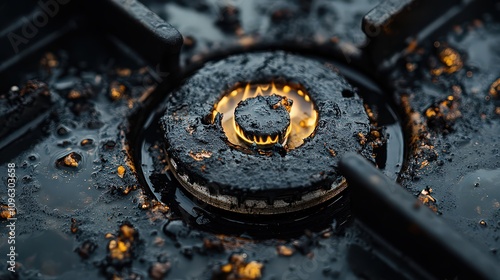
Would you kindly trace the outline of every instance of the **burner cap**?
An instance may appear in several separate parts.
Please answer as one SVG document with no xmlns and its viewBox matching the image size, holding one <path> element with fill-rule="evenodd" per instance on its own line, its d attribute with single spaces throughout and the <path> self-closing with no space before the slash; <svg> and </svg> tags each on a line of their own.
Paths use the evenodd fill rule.
<svg viewBox="0 0 500 280">
<path fill-rule="evenodd" d="M 264 147 L 280 143 L 283 145 L 291 131 L 290 112 L 293 101 L 285 97 L 272 94 L 271 96 L 260 96 L 249 98 L 239 102 L 235 110 L 234 117 L 234 123 L 236 132 L 241 139 L 251 144 L 255 144 L 260 147 Z"/>
<path fill-rule="evenodd" d="M 338 161 L 345 153 L 356 152 L 373 161 L 373 147 L 360 139 L 360 135 L 369 135 L 370 123 L 361 98 L 354 94 L 355 90 L 342 76 L 315 60 L 280 52 L 238 54 L 207 65 L 190 78 L 167 99 L 167 109 L 161 120 L 170 168 L 185 190 L 201 201 L 221 209 L 244 214 L 278 214 L 292 212 L 316 206 L 337 196 L 347 185 L 338 170 Z M 248 143 L 265 136 L 278 137 L 277 143 L 263 146 Z M 238 129 L 247 139 L 233 135 Z M 290 130 L 287 143 L 280 145 L 287 137 L 287 130 Z M 260 120 L 254 123 L 252 119 Z"/>
</svg>

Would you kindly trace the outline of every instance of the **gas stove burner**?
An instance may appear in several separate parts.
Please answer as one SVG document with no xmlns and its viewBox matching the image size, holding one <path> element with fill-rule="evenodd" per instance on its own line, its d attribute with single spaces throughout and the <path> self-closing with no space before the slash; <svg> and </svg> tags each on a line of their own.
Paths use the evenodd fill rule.
<svg viewBox="0 0 500 280">
<path fill-rule="evenodd" d="M 309 208 L 329 200 L 339 194 L 347 186 L 337 170 L 338 159 L 347 152 L 358 152 L 373 161 L 373 147 L 359 136 L 370 134 L 371 124 L 361 98 L 354 93 L 355 89 L 341 76 L 317 61 L 281 52 L 236 55 L 207 66 L 185 82 L 168 100 L 166 106 L 167 110 L 162 120 L 169 161 L 175 175 L 187 191 L 197 198 L 213 206 L 234 212 L 252 214 L 280 214 Z M 290 144 L 281 145 L 290 129 Z"/>
<path fill-rule="evenodd" d="M 277 143 L 284 145 L 290 150 L 303 144 L 303 140 L 311 135 L 316 127 L 318 116 L 315 106 L 305 89 L 300 84 L 278 84 L 273 82 L 265 84 L 248 84 L 244 85 L 238 84 L 222 97 L 214 107 L 212 114 L 214 121 L 217 114 L 222 114 L 222 125 L 227 138 L 232 144 L 242 146 L 246 144 L 255 145 L 261 148 L 272 147 Z M 262 107 L 264 99 L 268 99 L 272 94 L 283 98 L 279 102 L 284 106 L 278 106 L 278 100 L 266 106 Z M 260 127 L 270 131 L 266 133 L 258 131 Z M 234 117 L 236 113 L 242 114 L 238 121 Z M 283 114 L 267 120 L 270 115 L 279 114 Z M 242 113 L 245 108 L 249 108 L 248 113 Z M 283 117 L 282 123 L 277 122 Z M 250 107 L 248 103 L 256 104 Z M 262 97 L 257 100 L 253 97 Z M 275 126 L 284 126 L 276 129 Z M 263 128 L 270 125 L 272 127 Z"/>
</svg>

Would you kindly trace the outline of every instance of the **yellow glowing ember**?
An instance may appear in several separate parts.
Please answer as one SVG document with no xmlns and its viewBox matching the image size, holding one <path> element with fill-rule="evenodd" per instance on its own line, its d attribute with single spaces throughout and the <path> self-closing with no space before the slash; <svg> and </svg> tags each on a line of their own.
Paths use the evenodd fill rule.
<svg viewBox="0 0 500 280">
<path fill-rule="evenodd" d="M 210 158 L 212 156 L 212 152 L 202 150 L 202 151 L 198 153 L 190 152 L 189 153 L 190 156 L 197 161 L 201 161 L 206 158 Z"/>
<path fill-rule="evenodd" d="M 435 69 L 432 69 L 431 71 L 432 75 L 436 76 L 440 76 L 443 72 L 443 68 L 439 68 Z"/>
<path fill-rule="evenodd" d="M 368 140 L 364 134 L 360 132 L 357 136 L 358 136 L 359 142 L 361 145 L 365 145 L 366 144 Z"/>
<path fill-rule="evenodd" d="M 89 145 L 93 143 L 93 140 L 89 139 L 83 139 L 80 144 L 82 145 L 80 146 L 85 146 Z"/>
<path fill-rule="evenodd" d="M 127 186 L 123 189 L 124 188 L 120 188 L 122 189 L 122 194 L 126 195 L 136 188 L 135 186 Z"/>
<path fill-rule="evenodd" d="M 74 154 L 70 154 L 66 156 L 63 161 L 65 166 L 72 167 L 78 167 L 79 164 L 77 160 L 73 155 Z"/>
<path fill-rule="evenodd" d="M 241 278 L 246 279 L 257 279 L 261 278 L 261 271 L 263 266 L 264 265 L 255 261 L 250 261 L 246 266 L 242 267 L 239 268 L 238 273 Z"/>
<path fill-rule="evenodd" d="M 412 53 L 415 52 L 418 46 L 418 41 L 414 39 L 412 39 L 409 43 L 406 49 L 407 54 L 408 53 Z"/>
<path fill-rule="evenodd" d="M 282 245 L 279 245 L 281 246 L 278 246 L 277 250 L 279 255 L 286 256 L 291 256 L 294 252 L 292 248 Z"/>
<path fill-rule="evenodd" d="M 455 97 L 450 95 L 444 100 L 438 104 L 430 107 L 425 111 L 425 116 L 430 119 L 440 118 L 447 121 L 453 121 L 462 116 L 461 112 L 458 110 L 459 106 L 459 102 L 456 102 Z"/>
<path fill-rule="evenodd" d="M 113 259 L 122 260 L 127 257 L 129 256 L 129 254 L 128 250 L 130 246 L 130 243 L 126 243 L 122 241 L 111 240 L 109 243 L 108 247 L 110 254 Z"/>
<path fill-rule="evenodd" d="M 262 276 L 262 272 L 263 264 L 256 261 L 246 262 L 247 254 L 236 254 L 231 256 L 228 263 L 221 266 L 220 269 L 225 275 L 224 279 L 247 279 L 245 280 L 260 279 Z"/>
<path fill-rule="evenodd" d="M 420 169 L 421 169 L 429 165 L 429 161 L 428 160 L 424 160 L 421 164 Z"/>
<path fill-rule="evenodd" d="M 76 90 L 72 89 L 74 90 L 71 90 L 67 97 L 69 98 L 67 99 L 77 99 L 81 97 L 82 95 L 80 91 Z"/>
<path fill-rule="evenodd" d="M 135 229 L 132 227 L 128 225 L 125 224 L 120 227 L 120 233 L 123 238 L 128 240 L 133 241 L 134 239 Z"/>
<path fill-rule="evenodd" d="M 463 63 L 459 53 L 451 48 L 446 48 L 439 53 L 439 58 L 443 64 L 447 67 L 444 71 L 449 74 L 454 73 L 458 71 L 463 67 Z"/>
<path fill-rule="evenodd" d="M 58 61 L 56 57 L 53 53 L 49 52 L 42 57 L 42 58 L 40 62 L 42 66 L 49 68 L 53 68 L 58 66 L 59 65 Z"/>
<path fill-rule="evenodd" d="M 499 97 L 500 87 L 500 78 L 493 82 L 493 83 L 490 87 L 490 88 L 489 92 L 492 97 Z"/>
<path fill-rule="evenodd" d="M 406 68 L 408 72 L 411 72 L 415 71 L 416 67 L 417 69 L 417 64 L 413 63 L 408 63 L 410 62 L 406 63 Z"/>
<path fill-rule="evenodd" d="M 126 87 L 122 84 L 117 83 L 119 82 L 113 82 L 110 87 L 110 96 L 112 100 L 117 100 L 123 97 L 124 93 L 125 95 Z"/>
<path fill-rule="evenodd" d="M 287 143 L 289 149 L 295 148 L 303 144 L 303 140 L 313 134 L 318 120 L 318 115 L 311 97 L 301 86 L 289 84 L 276 84 L 274 82 L 267 84 L 250 84 L 236 86 L 227 92 L 214 107 L 212 114 L 212 121 L 214 121 L 217 114 L 222 114 L 222 125 L 228 139 L 232 143 L 238 145 L 242 145 L 255 142 L 257 144 L 263 146 L 279 142 L 276 137 L 264 139 L 261 138 L 244 140 L 241 136 L 241 132 L 234 123 L 234 111 L 240 101 L 258 96 L 269 96 L 273 94 L 285 97 L 293 101 L 293 105 L 290 110 L 290 120 L 291 124 L 289 128 Z"/>
<path fill-rule="evenodd" d="M 222 265 L 221 271 L 225 273 L 230 273 L 232 271 L 233 267 L 231 264 L 227 264 L 223 266 Z"/>
<path fill-rule="evenodd" d="M 418 200 L 423 204 L 430 208 L 433 212 L 437 213 L 438 211 L 437 205 L 436 202 L 437 202 L 435 198 L 431 195 L 433 192 L 432 188 L 426 187 L 428 188 L 423 189 L 418 196 Z"/>
<path fill-rule="evenodd" d="M 329 149 L 329 152 L 332 157 L 336 157 L 336 155 L 337 155 L 335 150 L 331 149 Z"/>
<path fill-rule="evenodd" d="M 436 108 L 431 107 L 433 108 L 428 108 L 425 113 L 425 115 L 428 117 L 426 118 L 431 118 L 436 116 L 437 114 L 436 110 L 434 109 Z"/>
<path fill-rule="evenodd" d="M 421 191 L 421 195 L 427 196 L 426 197 L 427 200 L 423 202 L 431 201 L 432 202 L 436 202 L 436 200 L 431 196 L 430 196 L 433 191 L 432 188 L 426 188 Z"/>
<path fill-rule="evenodd" d="M 126 68 L 118 68 L 117 67 L 116 72 L 119 76 L 124 77 L 130 76 L 132 71 L 130 70 L 132 69 Z"/>
<path fill-rule="evenodd" d="M 9 208 L 8 205 L 1 204 L 0 207 L 0 218 L 3 219 L 8 219 L 13 218 L 16 214 L 16 210 L 13 208 Z"/>
<path fill-rule="evenodd" d="M 123 260 L 132 257 L 132 246 L 134 241 L 134 237 L 136 234 L 136 230 L 131 226 L 126 224 L 122 224 L 120 228 L 118 236 L 116 237 L 110 233 L 106 234 L 106 238 L 114 238 L 108 242 L 108 246 L 109 256 L 113 259 L 119 260 Z"/>
<path fill-rule="evenodd" d="M 128 249 L 129 245 L 126 243 L 122 241 L 119 241 L 115 244 L 117 244 L 117 247 L 120 252 L 126 252 Z"/>
<path fill-rule="evenodd" d="M 238 41 L 240 45 L 244 47 L 248 47 L 254 45 L 256 42 L 255 38 L 251 36 L 242 36 Z"/>
<path fill-rule="evenodd" d="M 123 178 L 126 170 L 123 166 L 120 165 L 117 169 L 117 173 L 120 178 Z"/>
<path fill-rule="evenodd" d="M 152 203 L 151 211 L 155 213 L 159 213 L 164 214 L 168 212 L 169 208 L 169 207 L 161 202 L 157 201 L 158 200 L 153 200 Z"/>
</svg>

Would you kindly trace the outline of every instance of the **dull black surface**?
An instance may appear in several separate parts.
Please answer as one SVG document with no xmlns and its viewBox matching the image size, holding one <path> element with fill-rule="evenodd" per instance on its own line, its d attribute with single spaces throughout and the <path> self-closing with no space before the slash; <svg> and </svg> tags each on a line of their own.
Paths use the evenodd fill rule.
<svg viewBox="0 0 500 280">
<path fill-rule="evenodd" d="M 497 186 L 492 188 L 494 178 L 498 178 L 500 163 L 500 145 L 497 134 L 500 130 L 500 104 L 496 95 L 495 82 L 499 77 L 499 67 L 500 55 L 494 46 L 499 42 L 500 24 L 492 19 L 498 11 L 493 10 L 474 20 L 456 25 L 453 29 L 416 49 L 413 53 L 408 54 L 391 77 L 395 82 L 395 95 L 411 127 L 412 133 L 410 140 L 412 151 L 408 163 L 408 167 L 401 178 L 401 184 L 411 192 L 417 194 L 427 187 L 432 189 L 432 196 L 437 202 L 437 212 L 455 229 L 465 235 L 498 259 L 497 251 L 500 246 L 498 217 L 500 209 L 500 198 Z"/>
<path fill-rule="evenodd" d="M 279 143 L 283 143 L 287 130 L 290 125 L 290 119 L 289 110 L 282 105 L 282 102 L 286 102 L 289 106 L 293 106 L 293 100 L 289 100 L 284 97 L 276 95 L 270 96 L 258 96 L 254 98 L 249 98 L 238 103 L 234 113 L 234 120 L 243 132 L 246 139 L 266 139 L 270 137 L 273 139 L 277 138 Z"/>
<path fill-rule="evenodd" d="M 438 216 L 430 209 L 417 202 L 413 196 L 403 188 L 392 182 L 378 170 L 358 155 L 350 154 L 341 159 L 340 167 L 350 184 L 352 211 L 363 224 L 372 230 L 382 239 L 396 247 L 404 255 L 410 257 L 420 265 L 420 278 L 428 278 L 449 279 L 453 278 L 476 279 L 496 279 L 500 276 L 500 272 L 496 260 L 485 254 L 476 245 L 469 242 L 460 234 L 451 228 Z M 382 221 L 391 216 L 392 223 L 388 224 Z M 370 209 L 377 209 L 378 215 L 372 215 Z M 433 251 L 432 255 L 421 254 L 422 251 Z"/>
</svg>

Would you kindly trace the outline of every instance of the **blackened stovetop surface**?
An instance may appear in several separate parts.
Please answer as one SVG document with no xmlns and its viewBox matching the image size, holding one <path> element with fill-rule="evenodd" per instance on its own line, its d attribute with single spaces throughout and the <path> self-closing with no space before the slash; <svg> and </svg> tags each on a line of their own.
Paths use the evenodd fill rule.
<svg viewBox="0 0 500 280">
<path fill-rule="evenodd" d="M 201 229 L 174 210 L 156 201 L 148 186 L 136 177 L 138 158 L 130 155 L 141 147 L 130 147 L 138 118 L 155 110 L 151 100 L 160 100 L 179 80 L 180 71 L 174 70 L 164 71 L 139 48 L 106 28 L 102 24 L 120 21 L 120 14 L 102 14 L 87 8 L 78 10 L 79 4 L 70 3 L 58 13 L 32 37 L 23 42 L 17 55 L 8 47 L 0 86 L 3 94 L 14 96 L 24 88 L 33 88 L 33 79 L 45 83 L 52 101 L 44 110 L 34 115 L 48 115 L 32 125 L 31 131 L 2 149 L 1 178 L 6 179 L 8 161 L 17 165 L 16 223 L 17 273 L 11 274 L 3 270 L 1 275 L 7 279 L 82 279 L 105 278 L 141 279 L 145 278 L 206 279 L 222 275 L 230 263 L 230 274 L 241 266 L 240 276 L 255 276 L 261 273 L 263 279 L 366 278 L 370 279 L 417 278 L 425 276 L 397 254 L 374 241 L 371 235 L 350 217 L 340 224 L 332 219 L 330 227 L 289 237 L 253 240 L 249 237 L 218 234 Z M 199 67 L 203 61 L 226 56 L 233 52 L 274 49 L 282 49 L 333 60 L 371 76 L 385 90 L 406 124 L 406 160 L 398 180 L 402 186 L 426 204 L 450 226 L 486 254 L 497 258 L 500 199 L 498 184 L 500 163 L 498 138 L 500 114 L 499 91 L 494 82 L 500 78 L 498 45 L 500 26 L 495 20 L 496 10 L 471 16 L 416 44 L 410 41 L 400 62 L 386 69 L 378 70 L 362 48 L 371 46 L 361 31 L 362 17 L 379 3 L 375 1 L 255 1 L 218 2 L 214 1 L 143 1 L 146 6 L 181 32 L 185 39 L 180 62 L 187 76 Z M 17 14 L 0 25 L 23 37 L 22 30 L 10 29 L 12 22 L 24 17 L 29 23 L 29 12 L 42 9 L 32 2 L 34 9 L 15 8 Z M 55 165 L 72 152 L 82 156 L 77 167 Z M 3 261 L 8 248 L 3 236 L 0 245 Z M 161 148 L 145 147 L 153 155 L 162 156 Z M 2 204 L 7 202 L 7 188 L 1 188 Z M 227 9 L 238 9 L 234 18 L 227 18 Z M 133 1 L 122 1 L 119 5 L 138 5 Z M 433 255 L 433 251 L 421 251 L 422 255 Z M 10 7 L 3 3 L 2 14 Z M 201 215 L 197 222 L 206 223 Z M 384 236 L 389 240 L 398 236 Z"/>
</svg>

